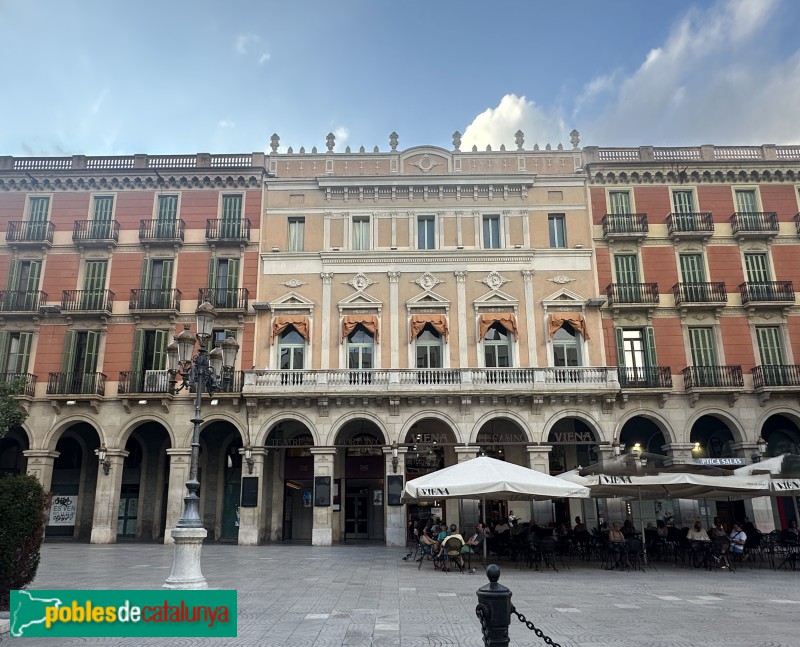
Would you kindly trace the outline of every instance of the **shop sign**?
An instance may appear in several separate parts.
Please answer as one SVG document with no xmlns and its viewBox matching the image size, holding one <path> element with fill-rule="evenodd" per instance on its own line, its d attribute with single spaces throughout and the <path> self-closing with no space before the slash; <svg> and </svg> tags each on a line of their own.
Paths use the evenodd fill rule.
<svg viewBox="0 0 800 647">
<path fill-rule="evenodd" d="M 76 520 L 77 500 L 77 496 L 54 495 L 52 499 L 48 525 L 55 526 L 74 526 Z"/>
<path fill-rule="evenodd" d="M 718 466 L 741 466 L 745 465 L 745 458 L 698 458 L 694 460 L 696 464 Z"/>
<path fill-rule="evenodd" d="M 524 443 L 528 441 L 524 434 L 516 432 L 492 433 L 488 432 L 478 433 L 477 442 L 479 444 L 493 444 L 516 443 Z"/>
<path fill-rule="evenodd" d="M 550 435 L 550 442 L 559 443 L 594 443 L 595 441 L 594 435 L 589 431 L 565 431 L 563 432 L 552 432 Z"/>
<path fill-rule="evenodd" d="M 774 479 L 772 481 L 773 491 L 795 491 L 800 490 L 800 479 Z"/>
<path fill-rule="evenodd" d="M 600 475 L 600 479 L 601 483 L 606 484 L 633 484 L 631 476 L 616 476 Z"/>
<path fill-rule="evenodd" d="M 439 444 L 447 442 L 447 434 L 443 433 L 424 433 L 420 434 L 415 434 L 412 438 L 413 442 L 426 445 L 439 443 Z"/>
</svg>

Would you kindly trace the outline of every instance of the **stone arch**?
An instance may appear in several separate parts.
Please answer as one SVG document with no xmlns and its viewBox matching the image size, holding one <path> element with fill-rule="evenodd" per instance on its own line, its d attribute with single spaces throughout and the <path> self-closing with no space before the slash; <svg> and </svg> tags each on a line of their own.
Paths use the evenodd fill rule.
<svg viewBox="0 0 800 647">
<path fill-rule="evenodd" d="M 301 413 L 294 411 L 285 411 L 275 414 L 262 424 L 256 434 L 256 438 L 250 441 L 257 446 L 264 446 L 273 430 L 282 422 L 286 420 L 293 420 L 302 424 L 307 428 L 313 439 L 314 446 L 321 446 L 321 441 L 318 431 L 309 417 Z"/>
<path fill-rule="evenodd" d="M 773 412 L 757 428 L 762 438 L 767 441 L 767 455 L 772 457 L 787 453 L 800 455 L 800 423 L 796 412 L 783 412 L 779 413 Z"/>
<path fill-rule="evenodd" d="M 766 422 L 774 416 L 779 415 L 787 418 L 800 428 L 800 412 L 795 409 L 791 409 L 787 407 L 779 406 L 778 407 L 774 407 L 762 413 L 755 425 L 755 428 L 760 432 Z"/>
<path fill-rule="evenodd" d="M 709 408 L 697 412 L 688 419 L 684 430 L 686 442 L 691 442 L 691 436 L 693 428 L 700 418 L 707 416 L 715 417 L 724 423 L 728 428 L 732 434 L 734 443 L 750 441 L 739 420 L 729 413 L 721 409 L 715 408 Z M 753 437 L 752 440 L 754 443 L 757 437 Z"/>
<path fill-rule="evenodd" d="M 486 423 L 499 419 L 505 419 L 509 420 L 517 426 L 527 438 L 528 442 L 534 442 L 531 430 L 524 418 L 509 410 L 498 409 L 486 413 L 479 418 L 474 424 L 469 436 L 469 444 L 477 444 L 477 439 L 480 432 Z"/>
<path fill-rule="evenodd" d="M 597 439 L 598 443 L 607 442 L 611 442 L 611 439 L 605 438 L 600 423 L 592 416 L 584 411 L 576 410 L 567 410 L 555 414 L 546 422 L 543 428 L 542 436 L 534 442 L 546 442 L 552 430 L 559 421 L 569 418 L 575 418 L 580 420 L 591 428 Z"/>
<path fill-rule="evenodd" d="M 200 432 L 212 425 L 219 422 L 223 422 L 228 423 L 235 427 L 244 443 L 245 434 L 239 418 L 225 413 L 216 413 L 211 416 L 205 418 L 203 423 L 200 427 Z M 187 447 L 191 445 L 193 426 L 187 418 L 187 431 L 182 439 L 180 432 L 175 432 L 178 438 L 178 442 L 175 447 Z"/>
<path fill-rule="evenodd" d="M 373 423 L 382 436 L 383 443 L 387 445 L 391 444 L 388 440 L 389 436 L 384 423 L 377 415 L 365 412 L 353 412 L 342 416 L 330 430 L 330 437 L 333 441 L 333 444 L 336 444 L 343 429 L 351 422 L 357 420 L 365 420 Z"/>
<path fill-rule="evenodd" d="M 449 428 L 449 430 L 456 442 L 463 442 L 460 435 L 458 424 L 453 418 L 439 410 L 422 410 L 416 412 L 406 420 L 402 427 L 398 438 L 390 439 L 394 442 L 403 443 L 413 427 L 423 420 L 429 419 L 433 419 L 446 424 Z"/>
<path fill-rule="evenodd" d="M 633 450 L 662 455 L 666 455 L 666 451 L 661 448 L 669 443 L 669 436 L 665 435 L 663 427 L 651 418 L 645 415 L 629 416 L 624 423 L 620 424 L 619 428 L 615 435 L 615 439 L 621 446 L 625 445 L 627 451 Z"/>
<path fill-rule="evenodd" d="M 92 427 L 99 438 L 100 444 L 108 443 L 100 427 L 92 421 L 81 415 L 73 415 L 61 420 L 49 430 L 45 436 L 41 448 L 54 451 L 59 439 L 62 437 L 63 433 L 75 425 L 84 423 Z"/>
<path fill-rule="evenodd" d="M 27 462 L 24 452 L 30 448 L 30 441 L 25 431 L 20 425 L 9 430 L 4 436 L 0 437 L 0 479 L 5 474 L 26 474 Z"/>
<path fill-rule="evenodd" d="M 612 441 L 620 442 L 620 435 L 625 425 L 636 417 L 644 418 L 655 424 L 659 429 L 663 435 L 666 443 L 673 443 L 678 441 L 675 433 L 667 418 L 657 412 L 651 411 L 631 411 L 622 416 L 618 422 L 615 428 Z"/>
<path fill-rule="evenodd" d="M 163 427 L 169 438 L 171 447 L 176 447 L 176 442 L 175 433 L 168 419 L 160 414 L 151 412 L 139 416 L 127 422 L 120 431 L 117 437 L 117 447 L 123 448 L 132 434 L 141 426 L 149 422 L 155 422 L 159 424 Z M 109 442 L 113 442 L 109 438 Z"/>
</svg>

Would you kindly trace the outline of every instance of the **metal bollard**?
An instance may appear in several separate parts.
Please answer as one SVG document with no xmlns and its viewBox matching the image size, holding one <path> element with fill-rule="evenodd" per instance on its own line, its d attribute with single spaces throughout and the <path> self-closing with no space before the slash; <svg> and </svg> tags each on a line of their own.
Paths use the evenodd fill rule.
<svg viewBox="0 0 800 647">
<path fill-rule="evenodd" d="M 489 582 L 477 590 L 478 603 L 476 612 L 481 622 L 485 647 L 507 647 L 509 643 L 508 627 L 509 629 L 512 607 L 511 600 L 512 592 L 506 587 L 498 583 L 500 572 L 499 566 L 492 564 L 487 567 L 486 572 Z"/>
</svg>

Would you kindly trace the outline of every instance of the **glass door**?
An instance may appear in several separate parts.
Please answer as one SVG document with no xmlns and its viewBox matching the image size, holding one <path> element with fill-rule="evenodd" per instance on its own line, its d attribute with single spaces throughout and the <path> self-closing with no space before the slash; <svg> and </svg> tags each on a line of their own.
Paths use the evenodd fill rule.
<svg viewBox="0 0 800 647">
<path fill-rule="evenodd" d="M 368 539 L 368 519 L 369 489 L 365 487 L 360 487 L 352 489 L 348 488 L 345 498 L 345 533 L 347 539 Z"/>
</svg>

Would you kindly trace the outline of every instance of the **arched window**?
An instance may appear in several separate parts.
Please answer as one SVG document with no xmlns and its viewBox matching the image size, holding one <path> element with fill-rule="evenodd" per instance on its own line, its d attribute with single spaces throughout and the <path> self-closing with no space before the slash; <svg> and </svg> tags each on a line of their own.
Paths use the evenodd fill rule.
<svg viewBox="0 0 800 647">
<path fill-rule="evenodd" d="M 278 352 L 279 358 L 279 366 L 280 370 L 302 370 L 304 367 L 304 355 L 306 343 L 305 339 L 296 329 L 292 324 L 282 332 L 280 336 Z"/>
<path fill-rule="evenodd" d="M 559 367 L 572 367 L 581 365 L 580 349 L 576 332 L 570 324 L 564 323 L 554 334 L 552 338 L 553 354 L 553 365 Z"/>
<path fill-rule="evenodd" d="M 494 323 L 489 328 L 485 334 L 483 340 L 484 348 L 485 366 L 489 368 L 511 367 L 511 338 L 507 330 L 499 323 Z"/>
<path fill-rule="evenodd" d="M 374 364 L 373 360 L 374 352 L 374 337 L 362 324 L 358 324 L 352 332 L 347 337 L 347 345 L 348 369 L 365 370 L 373 368 Z"/>
<path fill-rule="evenodd" d="M 442 368 L 442 339 L 440 334 L 435 330 L 431 324 L 427 324 L 415 339 L 416 357 L 416 368 Z"/>
</svg>

